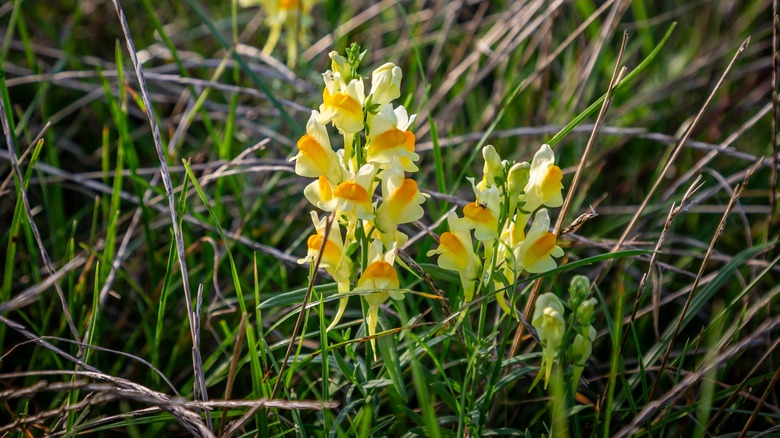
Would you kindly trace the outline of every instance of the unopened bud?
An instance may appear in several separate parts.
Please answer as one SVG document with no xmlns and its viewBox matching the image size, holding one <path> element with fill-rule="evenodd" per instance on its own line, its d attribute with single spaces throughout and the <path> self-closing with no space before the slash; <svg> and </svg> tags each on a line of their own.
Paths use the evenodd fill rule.
<svg viewBox="0 0 780 438">
<path fill-rule="evenodd" d="M 583 326 L 589 326 L 592 322 L 596 304 L 597 304 L 597 300 L 595 298 L 591 298 L 587 300 L 580 303 L 576 310 L 576 319 L 579 324 Z"/>
<path fill-rule="evenodd" d="M 586 276 L 582 275 L 577 275 L 572 278 L 570 282 L 569 289 L 570 296 L 573 301 L 579 302 L 583 301 L 588 297 L 590 290 L 590 281 Z"/>
<path fill-rule="evenodd" d="M 532 324 L 536 329 L 540 339 L 543 344 L 543 355 L 541 368 L 544 370 L 545 389 L 552 370 L 553 363 L 560 349 L 565 331 L 565 321 L 563 317 L 564 309 L 562 304 L 558 297 L 551 293 L 546 293 L 539 296 L 536 302 Z"/>
<path fill-rule="evenodd" d="M 397 66 L 392 63 L 386 63 L 373 71 L 371 80 L 372 84 L 371 92 L 372 98 L 372 102 L 383 106 L 400 97 L 400 88 L 402 77 L 402 70 Z"/>
<path fill-rule="evenodd" d="M 514 212 L 518 201 L 529 179 L 530 165 L 527 161 L 520 163 L 515 163 L 509 170 L 507 178 L 507 185 L 508 193 L 507 195 L 510 202 L 510 213 Z"/>
<path fill-rule="evenodd" d="M 592 326 L 588 326 L 586 332 L 586 336 L 580 333 L 575 336 L 569 351 L 570 357 L 573 363 L 579 365 L 584 365 L 587 360 L 590 356 L 592 352 L 592 343 L 596 336 L 596 330 Z"/>
<path fill-rule="evenodd" d="M 350 67 L 347 59 L 336 51 L 333 51 L 328 54 L 332 61 L 331 65 L 331 69 L 334 73 L 338 73 L 343 81 L 347 84 L 351 79 Z"/>
</svg>

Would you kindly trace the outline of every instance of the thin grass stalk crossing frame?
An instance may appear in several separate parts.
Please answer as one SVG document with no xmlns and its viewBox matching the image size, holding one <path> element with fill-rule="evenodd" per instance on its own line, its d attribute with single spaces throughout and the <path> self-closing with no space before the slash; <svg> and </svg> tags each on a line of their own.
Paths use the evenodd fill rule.
<svg viewBox="0 0 780 438">
<path fill-rule="evenodd" d="M 665 176 L 682 150 L 684 145 L 695 129 L 716 93 L 721 86 L 741 55 L 748 45 L 751 37 L 747 37 L 739 47 L 706 100 L 693 120 L 679 141 L 675 146 L 669 158 L 639 207 L 626 227 L 615 245 L 613 251 L 620 248 L 637 223 L 639 219 L 648 205 L 650 200 L 662 182 Z M 612 262 L 607 262 L 599 272 L 593 284 L 598 283 L 612 266 Z"/>
<path fill-rule="evenodd" d="M 125 38 L 127 49 L 131 58 L 140 88 L 141 95 L 152 132 L 154 142 L 160 165 L 160 169 L 164 187 L 168 198 L 168 206 L 177 252 L 190 330 L 193 345 L 197 345 L 198 336 L 196 323 L 193 319 L 192 297 L 190 292 L 189 279 L 182 231 L 177 216 L 173 185 L 171 179 L 158 125 L 157 125 L 151 100 L 147 89 L 142 66 L 139 61 L 129 30 L 124 12 L 121 7 L 118 0 L 112 0 L 115 9 Z M 193 370 L 196 374 L 196 380 L 203 381 L 202 370 L 202 364 L 199 360 L 199 355 L 193 353 Z M 202 387 L 203 402 L 207 400 L 206 388 Z M 197 375 L 200 369 L 200 376 Z"/>
</svg>

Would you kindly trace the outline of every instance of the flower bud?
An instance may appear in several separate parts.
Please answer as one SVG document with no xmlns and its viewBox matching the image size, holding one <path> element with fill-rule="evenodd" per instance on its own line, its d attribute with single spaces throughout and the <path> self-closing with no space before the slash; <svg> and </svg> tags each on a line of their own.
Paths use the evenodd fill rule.
<svg viewBox="0 0 780 438">
<path fill-rule="evenodd" d="M 597 300 L 595 298 L 591 298 L 580 303 L 576 309 L 576 319 L 578 323 L 584 327 L 589 326 L 592 322 L 596 304 L 597 304 Z"/>
<path fill-rule="evenodd" d="M 560 349 L 565 331 L 565 321 L 563 317 L 564 309 L 563 305 L 558 297 L 551 293 L 546 293 L 539 296 L 536 302 L 532 323 L 538 334 L 539 338 L 543 345 L 543 352 L 542 363 L 539 368 L 544 370 L 545 389 L 552 370 L 553 363 Z"/>
<path fill-rule="evenodd" d="M 347 83 L 351 80 L 351 73 L 350 66 L 347 59 L 336 51 L 333 51 L 328 54 L 332 61 L 331 64 L 331 69 L 334 73 L 338 73 L 343 81 Z"/>
<path fill-rule="evenodd" d="M 571 279 L 569 287 L 569 293 L 572 300 L 578 303 L 584 301 L 588 296 L 590 292 L 590 281 L 586 276 L 582 275 L 577 275 Z"/>
<path fill-rule="evenodd" d="M 482 150 L 483 160 L 484 158 L 483 177 L 481 181 L 477 186 L 480 190 L 484 190 L 489 187 L 496 185 L 496 186 L 500 185 L 498 179 L 503 177 L 503 164 L 501 158 L 492 145 L 486 145 Z"/>
<path fill-rule="evenodd" d="M 581 333 L 576 335 L 574 340 L 570 348 L 569 353 L 572 363 L 576 365 L 584 365 L 587 360 L 590 356 L 592 352 L 592 343 L 596 336 L 596 332 L 595 328 L 591 326 L 587 326 L 584 337 Z"/>
<path fill-rule="evenodd" d="M 584 336 L 581 334 L 577 334 L 569 350 L 569 355 L 572 362 L 572 382 L 573 390 L 576 390 L 586 362 L 592 352 L 592 343 L 596 336 L 596 331 L 592 326 L 588 326 Z"/>
<path fill-rule="evenodd" d="M 392 63 L 385 63 L 374 71 L 371 78 L 372 86 L 371 91 L 372 99 L 372 103 L 382 106 L 387 104 L 400 96 L 400 87 L 402 76 L 402 70 L 397 66 Z"/>
<path fill-rule="evenodd" d="M 508 198 L 510 203 L 509 208 L 510 215 L 515 210 L 518 201 L 529 179 L 530 165 L 527 161 L 520 163 L 515 163 L 510 169 L 508 173 L 507 180 Z"/>
</svg>

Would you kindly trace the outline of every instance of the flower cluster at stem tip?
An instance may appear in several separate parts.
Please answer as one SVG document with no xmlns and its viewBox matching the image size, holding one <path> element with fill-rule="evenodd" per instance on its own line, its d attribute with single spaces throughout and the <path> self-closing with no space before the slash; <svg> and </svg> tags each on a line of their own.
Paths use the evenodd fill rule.
<svg viewBox="0 0 780 438">
<path fill-rule="evenodd" d="M 315 179 L 304 190 L 304 195 L 313 206 L 332 215 L 333 221 L 314 211 L 310 212 L 316 232 L 307 239 L 308 255 L 298 262 L 314 262 L 322 249 L 320 264 L 336 281 L 339 294 L 362 290 L 368 308 L 365 320 L 369 337 L 376 334 L 379 307 L 390 297 L 397 299 L 403 298 L 395 263 L 398 248 L 409 238 L 397 228 L 401 225 L 421 219 L 424 213 L 422 205 L 427 196 L 421 193 L 415 180 L 405 174 L 417 171 L 414 134 L 409 129 L 415 120 L 402 105 L 394 106 L 393 101 L 400 97 L 401 69 L 391 63 L 384 64 L 372 72 L 370 92 L 366 95 L 363 79 L 358 73 L 358 67 L 365 53 L 354 43 L 344 56 L 334 51 L 330 53 L 331 69 L 323 74 L 324 85 L 322 104 L 310 115 L 305 133 L 297 142 L 298 153 L 293 158 L 297 175 Z M 334 126 L 343 139 L 343 148 L 333 151 L 327 125 Z M 338 324 L 348 303 L 348 296 L 343 296 L 329 330 Z M 356 282 L 351 279 L 358 265 L 362 270 Z M 381 187 L 381 203 L 374 200 L 374 193 Z"/>
<path fill-rule="evenodd" d="M 464 292 L 463 304 L 470 303 L 478 290 L 493 288 L 500 307 L 508 314 L 516 318 L 513 308 L 506 300 L 506 290 L 513 290 L 518 278 L 523 272 L 542 273 L 557 268 L 555 257 L 561 257 L 565 253 L 557 244 L 557 236 L 550 232 L 550 216 L 546 207 L 554 208 L 562 205 L 562 171 L 555 164 L 555 156 L 549 145 L 545 144 L 536 153 L 531 162 L 510 162 L 501 158 L 492 145 L 485 146 L 482 151 L 484 160 L 483 177 L 479 182 L 469 177 L 476 200 L 463 207 L 463 218 L 452 212 L 448 215 L 449 231 L 441 234 L 439 247 L 429 252 L 428 256 L 438 255 L 438 264 L 441 268 L 458 272 Z M 471 230 L 478 243 L 477 250 L 482 249 L 483 256 L 478 255 L 472 240 Z M 533 217 L 531 227 L 526 231 L 527 222 Z"/>
</svg>

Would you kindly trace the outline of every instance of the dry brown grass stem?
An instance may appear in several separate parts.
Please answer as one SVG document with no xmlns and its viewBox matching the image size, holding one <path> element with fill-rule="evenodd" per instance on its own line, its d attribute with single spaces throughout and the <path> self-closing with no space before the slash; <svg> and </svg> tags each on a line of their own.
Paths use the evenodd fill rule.
<svg viewBox="0 0 780 438">
<path fill-rule="evenodd" d="M 224 394 L 224 399 L 230 399 L 240 358 L 241 348 L 243 344 L 245 334 L 247 319 L 247 314 L 243 312 L 234 344 L 234 346 Z M 224 430 L 226 423 L 228 409 L 224 408 L 221 417 L 219 431 Z M 224 436 L 221 433 L 220 436 Z"/>
<path fill-rule="evenodd" d="M 632 419 L 630 423 L 613 435 L 616 438 L 625 438 L 633 435 L 640 430 L 641 426 L 651 419 L 660 408 L 674 401 L 684 394 L 708 373 L 712 369 L 729 360 L 751 346 L 758 339 L 764 337 L 780 326 L 780 317 L 767 320 L 738 343 L 727 349 L 707 363 L 698 370 L 689 374 L 671 389 L 656 400 L 649 401 L 636 416 Z"/>
<path fill-rule="evenodd" d="M 639 219 L 649 204 L 653 196 L 666 176 L 684 146 L 701 119 L 715 95 L 735 65 L 737 61 L 748 45 L 751 37 L 747 37 L 739 47 L 697 114 L 673 149 L 669 158 L 629 223 L 618 240 L 612 251 L 616 251 L 621 248 L 625 240 L 633 231 Z M 595 285 L 604 277 L 614 263 L 614 259 L 610 259 L 605 262 L 594 280 L 592 284 Z"/>
<path fill-rule="evenodd" d="M 22 432 L 22 436 L 35 436 L 27 430 L 27 425 L 34 425 L 43 423 L 51 418 L 60 417 L 69 412 L 82 412 L 92 406 L 109 402 L 118 399 L 114 394 L 99 394 L 94 396 L 89 395 L 77 403 L 71 404 L 65 404 L 58 408 L 42 411 L 33 415 L 16 417 L 13 422 L 0 426 L 0 434 L 6 436 L 12 431 L 17 429 Z M 39 380 L 38 384 L 46 384 L 47 382 Z M 48 386 L 52 388 L 57 384 L 53 384 Z M 86 381 L 81 381 L 80 384 Z"/>
<path fill-rule="evenodd" d="M 211 409 L 241 409 L 248 408 L 252 411 L 263 407 L 292 410 L 321 410 L 335 407 L 338 403 L 301 400 L 288 401 L 270 399 L 238 400 L 187 401 L 175 398 L 166 398 L 152 392 L 148 393 L 144 391 L 130 391 L 113 383 L 94 383 L 86 379 L 69 382 L 60 382 L 52 383 L 42 380 L 29 387 L 18 389 L 13 389 L 0 392 L 0 399 L 6 400 L 20 398 L 28 398 L 42 392 L 69 392 L 77 390 L 87 391 L 95 395 L 89 395 L 76 404 L 48 411 L 44 411 L 29 417 L 22 417 L 13 422 L 0 427 L 0 433 L 7 432 L 26 424 L 37 423 L 72 410 L 82 409 L 92 405 L 104 403 L 117 399 L 130 400 L 153 405 L 166 410 L 174 407 L 182 411 L 186 411 L 196 416 L 195 411 Z M 73 375 L 103 380 L 114 380 L 118 382 L 124 380 L 119 378 L 103 379 L 91 372 L 80 372 Z M 2 375 L 3 378 L 20 377 L 26 375 L 36 375 L 32 373 L 15 373 Z M 64 371 L 52 371 L 46 374 L 69 374 L 70 372 Z"/>
<path fill-rule="evenodd" d="M 203 401 L 207 400 L 207 391 L 199 347 L 199 316 L 193 312 L 187 264 L 186 262 L 184 240 L 178 216 L 173 186 L 158 126 L 144 76 L 143 68 L 140 62 L 130 33 L 125 14 L 118 0 L 112 0 L 116 12 L 124 35 L 125 43 L 133 65 L 141 96 L 152 133 L 154 143 L 160 164 L 160 172 L 168 200 L 168 206 L 177 253 L 189 325 L 193 349 L 192 353 L 194 380 L 196 386 L 195 395 L 200 394 Z M 210 415 L 206 415 L 208 430 L 212 429 Z"/>
<path fill-rule="evenodd" d="M 720 417 L 732 404 L 736 398 L 741 396 L 744 397 L 743 390 L 749 381 L 766 361 L 777 347 L 780 346 L 780 337 L 778 337 L 744 377 L 729 397 L 720 407 L 707 424 L 706 429 L 712 431 L 717 435 L 719 432 L 720 427 L 713 429 L 717 421 Z"/>
<path fill-rule="evenodd" d="M 742 193 L 749 179 L 752 175 L 754 171 L 758 169 L 760 161 L 749 170 L 741 184 L 735 187 L 726 209 L 714 234 L 708 247 L 690 291 L 687 296 L 686 302 L 680 312 L 680 316 L 676 326 L 669 340 L 665 354 L 663 355 L 661 364 L 657 377 L 654 381 L 647 398 L 652 398 L 654 391 L 662 377 L 671 351 L 684 320 L 688 309 L 695 295 L 696 290 L 716 244 L 722 235 L 725 228 L 726 222 L 735 204 Z"/>
<path fill-rule="evenodd" d="M 630 320 L 633 323 L 640 302 L 649 278 L 653 276 L 655 266 L 663 244 L 674 220 L 678 216 L 680 212 L 687 208 L 687 204 L 692 196 L 703 186 L 700 175 L 689 187 L 680 201 L 679 205 L 673 204 L 668 214 L 661 233 L 656 243 L 647 271 L 643 276 L 640 282 Z M 656 339 L 660 338 L 659 327 L 659 318 L 660 312 L 661 292 L 660 288 L 656 287 L 658 282 L 654 281 L 652 297 L 652 307 L 653 323 Z M 621 344 L 621 351 L 628 337 L 629 336 L 625 336 Z"/>
<path fill-rule="evenodd" d="M 757 113 L 745 122 L 716 147 L 712 149 L 681 176 L 664 192 L 662 199 L 667 200 L 676 192 L 679 187 L 695 175 L 699 174 L 714 158 L 721 154 L 726 150 L 743 134 L 770 112 L 772 106 L 770 102 L 756 112 Z M 755 162 L 757 157 L 753 157 L 750 161 Z"/>
<path fill-rule="evenodd" d="M 153 404 L 171 414 L 178 423 L 196 437 L 214 437 L 213 432 L 202 422 L 201 415 L 170 403 L 171 398 L 167 395 L 150 389 L 144 386 L 125 379 L 111 376 L 105 373 L 62 350 L 28 330 L 22 325 L 0 315 L 0 322 L 41 346 L 88 371 L 42 371 L 7 373 L 0 375 L 0 380 L 33 375 L 58 375 L 69 374 L 75 376 L 83 376 L 92 379 L 110 382 L 126 399 L 133 394 L 146 396 L 146 402 Z"/>
</svg>

